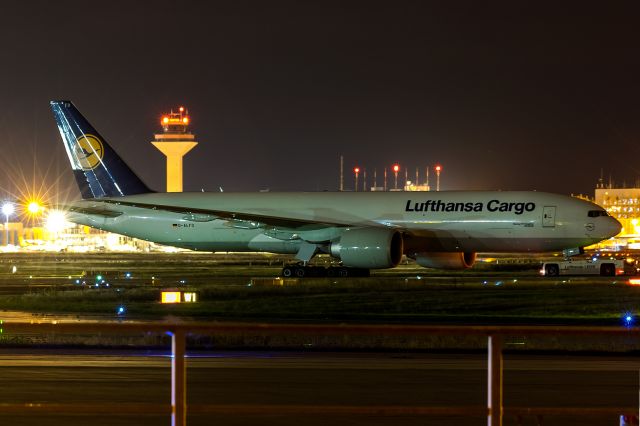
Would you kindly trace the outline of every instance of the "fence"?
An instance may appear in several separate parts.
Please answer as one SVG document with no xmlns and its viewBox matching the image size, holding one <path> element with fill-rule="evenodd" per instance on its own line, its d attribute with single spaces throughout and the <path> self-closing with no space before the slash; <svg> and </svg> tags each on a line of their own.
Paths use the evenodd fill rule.
<svg viewBox="0 0 640 426">
<path fill-rule="evenodd" d="M 364 335 L 415 336 L 442 335 L 483 336 L 487 338 L 487 407 L 404 407 L 400 406 L 378 407 L 342 406 L 331 407 L 321 406 L 261 406 L 242 407 L 243 411 L 258 414 L 375 414 L 382 415 L 405 414 L 428 415 L 438 414 L 475 415 L 486 416 L 488 426 L 502 425 L 504 413 L 503 402 L 503 341 L 510 336 L 559 336 L 563 335 L 607 337 L 616 336 L 630 336 L 637 339 L 640 328 L 557 326 L 440 326 L 418 325 L 302 325 L 235 323 L 132 323 L 122 322 L 51 322 L 42 323 L 3 322 L 3 333 L 56 334 L 71 334 L 94 333 L 121 335 L 141 333 L 171 334 L 172 345 L 171 368 L 171 406 L 152 404 L 117 404 L 118 413 L 149 413 L 170 414 L 173 426 L 185 426 L 187 418 L 186 390 L 186 339 L 189 334 L 207 334 L 211 335 L 249 333 L 265 335 L 288 334 L 322 336 L 333 335 L 360 336 Z M 107 414 L 115 411 L 116 405 L 100 404 L 0 404 L 0 414 L 23 413 Z M 513 415 L 584 415 L 634 413 L 636 407 L 587 408 L 582 407 L 554 408 L 540 407 L 534 410 L 523 408 L 509 410 Z M 191 413 L 234 412 L 239 407 L 200 405 L 189 407 Z"/>
</svg>

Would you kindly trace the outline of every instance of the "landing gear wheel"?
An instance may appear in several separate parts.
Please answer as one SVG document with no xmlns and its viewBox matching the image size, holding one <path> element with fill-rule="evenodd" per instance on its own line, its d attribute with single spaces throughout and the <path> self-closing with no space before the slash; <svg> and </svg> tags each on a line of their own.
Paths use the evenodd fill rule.
<svg viewBox="0 0 640 426">
<path fill-rule="evenodd" d="M 297 278 L 320 277 L 370 277 L 370 270 L 365 268 L 360 268 L 340 266 L 334 266 L 326 268 L 321 266 L 313 266 L 292 265 L 283 267 L 281 275 L 285 278 L 297 277 Z"/>
<path fill-rule="evenodd" d="M 602 276 L 615 276 L 615 265 L 608 263 L 607 264 L 603 264 L 601 265 L 600 274 Z"/>
<path fill-rule="evenodd" d="M 548 276 L 558 276 L 559 274 L 559 266 L 555 264 L 549 264 L 545 266 L 545 275 Z"/>
<path fill-rule="evenodd" d="M 294 268 L 289 266 L 287 266 L 282 269 L 282 276 L 286 278 L 289 278 L 293 276 L 294 274 Z"/>
</svg>

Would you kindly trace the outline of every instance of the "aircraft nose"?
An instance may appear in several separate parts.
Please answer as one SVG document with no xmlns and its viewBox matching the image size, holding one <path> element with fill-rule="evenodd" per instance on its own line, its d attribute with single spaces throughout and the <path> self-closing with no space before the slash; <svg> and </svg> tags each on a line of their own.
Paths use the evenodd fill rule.
<svg viewBox="0 0 640 426">
<path fill-rule="evenodd" d="M 615 236 L 619 234 L 622 228 L 622 226 L 619 221 L 612 217 L 607 216 L 605 217 L 599 217 L 592 221 L 585 223 L 585 229 L 588 235 L 595 238 L 602 240 L 610 238 Z"/>
<path fill-rule="evenodd" d="M 612 217 L 606 217 L 607 221 L 606 222 L 603 230 L 605 231 L 606 237 L 606 238 L 610 238 L 615 236 L 619 234 L 622 229 L 622 226 L 620 222 L 616 219 Z"/>
</svg>

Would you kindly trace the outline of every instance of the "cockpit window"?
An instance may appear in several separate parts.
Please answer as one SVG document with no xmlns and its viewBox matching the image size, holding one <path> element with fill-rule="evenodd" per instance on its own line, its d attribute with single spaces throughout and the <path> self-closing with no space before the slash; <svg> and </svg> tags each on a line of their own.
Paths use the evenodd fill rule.
<svg viewBox="0 0 640 426">
<path fill-rule="evenodd" d="M 590 217 L 609 216 L 607 212 L 604 210 L 592 210 L 588 212 L 588 216 Z"/>
</svg>

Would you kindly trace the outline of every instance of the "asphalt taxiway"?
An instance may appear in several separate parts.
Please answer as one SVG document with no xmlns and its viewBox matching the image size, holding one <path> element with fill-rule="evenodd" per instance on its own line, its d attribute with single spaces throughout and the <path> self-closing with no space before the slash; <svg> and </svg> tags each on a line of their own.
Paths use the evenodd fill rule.
<svg viewBox="0 0 640 426">
<path fill-rule="evenodd" d="M 188 425 L 325 425 L 331 423 L 339 425 L 460 425 L 487 424 L 483 416 L 429 415 L 410 414 L 412 409 L 420 407 L 449 407 L 455 413 L 456 407 L 482 407 L 486 401 L 486 358 L 484 354 L 468 354 L 261 352 L 196 352 L 187 359 L 188 407 L 192 407 Z M 170 359 L 164 352 L 97 350 L 42 350 L 0 349 L 0 413 L 4 404 L 22 404 L 121 405 L 123 412 L 66 415 L 62 413 L 42 415 L 25 406 L 24 413 L 6 412 L 0 414 L 0 423 L 15 425 L 165 425 L 169 423 L 168 412 L 127 414 L 127 407 L 137 404 L 168 407 L 170 402 Z M 619 425 L 619 410 L 637 410 L 638 399 L 640 360 L 631 356 L 604 356 L 527 355 L 508 354 L 505 358 L 505 425 L 517 425 L 516 415 L 509 415 L 509 408 L 566 407 L 604 408 L 607 413 L 593 416 L 545 416 L 543 425 Z M 343 413 L 340 408 L 368 407 L 358 413 Z M 523 424 L 537 424 L 533 415 L 522 418 Z M 405 412 L 388 409 L 405 407 Z"/>
</svg>

